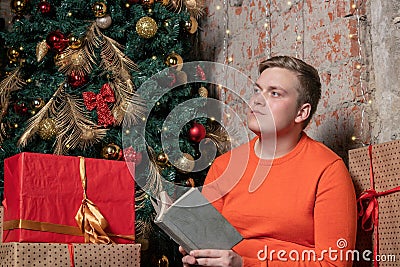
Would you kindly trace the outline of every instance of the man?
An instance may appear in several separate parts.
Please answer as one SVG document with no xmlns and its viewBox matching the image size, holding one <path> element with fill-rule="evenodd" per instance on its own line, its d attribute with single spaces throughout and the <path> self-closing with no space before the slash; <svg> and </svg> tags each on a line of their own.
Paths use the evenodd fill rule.
<svg viewBox="0 0 400 267">
<path fill-rule="evenodd" d="M 184 266 L 276 266 L 351 266 L 351 257 L 345 252 L 354 250 L 356 231 L 356 197 L 349 173 L 341 158 L 324 145 L 308 137 L 303 131 L 314 113 L 321 95 L 321 85 L 318 73 L 314 68 L 301 60 L 286 56 L 277 56 L 262 62 L 259 68 L 260 75 L 255 84 L 255 91 L 250 103 L 250 109 L 248 113 L 248 126 L 257 136 L 248 143 L 238 147 L 216 159 L 210 169 L 202 192 L 242 235 L 244 239 L 231 250 L 212 250 L 208 249 L 192 251 L 182 259 Z"/>
</svg>

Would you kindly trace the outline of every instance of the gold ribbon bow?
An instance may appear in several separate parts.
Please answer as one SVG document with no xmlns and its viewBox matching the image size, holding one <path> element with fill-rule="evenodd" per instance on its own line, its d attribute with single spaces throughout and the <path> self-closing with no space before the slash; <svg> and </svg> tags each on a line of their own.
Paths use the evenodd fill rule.
<svg viewBox="0 0 400 267">
<path fill-rule="evenodd" d="M 75 217 L 75 219 L 84 236 L 85 242 L 86 243 L 107 244 L 114 243 L 109 237 L 104 230 L 104 229 L 108 227 L 108 223 L 94 203 L 87 198 L 86 189 L 87 188 L 86 183 L 87 185 L 85 166 L 85 159 L 82 157 L 80 157 L 80 174 L 83 190 L 83 198 L 82 203 Z"/>
</svg>

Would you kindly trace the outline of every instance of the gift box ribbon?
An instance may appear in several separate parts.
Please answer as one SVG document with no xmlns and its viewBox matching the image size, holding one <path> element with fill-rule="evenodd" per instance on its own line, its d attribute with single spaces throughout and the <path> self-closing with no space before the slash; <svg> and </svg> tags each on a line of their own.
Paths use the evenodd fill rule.
<svg viewBox="0 0 400 267">
<path fill-rule="evenodd" d="M 370 165 L 370 170 L 369 168 L 370 176 L 370 188 L 362 192 L 360 196 L 357 200 L 357 202 L 360 208 L 358 215 L 360 217 L 362 217 L 361 224 L 362 229 L 366 231 L 374 230 L 374 247 L 373 251 L 375 260 L 379 251 L 379 242 L 378 244 L 379 236 L 378 228 L 379 222 L 379 212 L 378 197 L 394 193 L 400 191 L 400 186 L 391 189 L 386 191 L 380 192 L 376 192 L 375 188 L 374 177 L 373 165 L 372 158 L 372 145 L 369 145 L 368 150 Z M 379 261 L 374 260 L 374 267 L 379 267 Z"/>
<path fill-rule="evenodd" d="M 85 242 L 88 243 L 109 244 L 114 242 L 109 237 L 118 237 L 134 241 L 135 239 L 134 235 L 123 235 L 107 233 L 103 230 L 108 227 L 108 223 L 94 203 L 87 198 L 86 189 L 87 180 L 86 176 L 85 161 L 84 157 L 80 157 L 80 175 L 83 191 L 83 198 L 82 203 L 75 217 L 78 227 L 74 226 L 64 225 L 45 222 L 41 222 L 32 220 L 22 220 L 24 219 L 6 221 L 3 225 L 4 230 L 23 229 L 40 231 L 79 236 L 84 236 Z"/>
</svg>

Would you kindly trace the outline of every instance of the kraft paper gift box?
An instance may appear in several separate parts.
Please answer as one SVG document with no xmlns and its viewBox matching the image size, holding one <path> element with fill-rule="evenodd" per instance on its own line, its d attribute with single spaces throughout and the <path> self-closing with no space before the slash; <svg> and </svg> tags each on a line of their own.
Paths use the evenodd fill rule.
<svg viewBox="0 0 400 267">
<path fill-rule="evenodd" d="M 75 219 L 78 210 L 92 211 L 93 205 L 90 205 L 90 201 L 99 209 L 92 214 L 99 219 L 99 224 L 107 235 L 116 243 L 134 243 L 135 225 L 134 180 L 133 175 L 134 163 L 129 162 L 55 155 L 24 152 L 5 159 L 4 166 L 4 221 L 3 242 L 10 242 L 78 243 L 93 242 L 93 238 L 100 240 L 104 237 L 91 229 L 87 230 L 95 233 L 91 240 L 85 240 L 79 225 Z M 84 213 L 83 219 L 91 219 L 91 216 Z M 86 176 L 86 190 L 84 190 L 83 177 Z M 101 214 L 108 223 L 108 227 L 101 218 Z M 89 227 L 90 223 L 86 223 L 84 227 Z M 116 237 L 115 235 L 125 236 L 124 238 Z M 85 206 L 81 207 L 84 199 Z"/>
<path fill-rule="evenodd" d="M 114 267 L 140 267 L 140 244 L 70 244 L 48 243 L 22 243 L 12 242 L 0 244 L 0 266 L 19 267 L 45 266 L 70 267 L 97 267 L 101 266 Z"/>
<path fill-rule="evenodd" d="M 373 251 L 375 255 L 371 255 L 366 259 L 372 259 L 377 255 L 382 259 L 380 262 L 376 261 L 373 264 L 372 261 L 360 259 L 360 261 L 354 263 L 354 266 L 372 266 L 372 264 L 382 266 L 397 266 L 400 256 L 400 140 L 373 145 L 351 150 L 349 152 L 349 170 L 353 180 L 358 200 L 358 206 L 360 214 L 358 228 L 356 249 L 359 251 L 360 255 L 367 250 Z M 378 212 L 378 221 L 374 220 L 374 212 Z"/>
</svg>

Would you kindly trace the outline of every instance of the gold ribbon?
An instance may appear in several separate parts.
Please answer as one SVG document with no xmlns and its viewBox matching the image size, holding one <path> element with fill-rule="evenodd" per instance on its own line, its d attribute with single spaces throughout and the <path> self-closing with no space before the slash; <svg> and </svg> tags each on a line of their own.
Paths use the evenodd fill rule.
<svg viewBox="0 0 400 267">
<path fill-rule="evenodd" d="M 75 217 L 75 219 L 84 236 L 85 242 L 86 243 L 107 244 L 114 243 L 109 237 L 104 230 L 104 229 L 108 227 L 108 223 L 94 203 L 87 198 L 86 190 L 87 188 L 87 181 L 85 167 L 85 162 L 83 157 L 79 157 L 80 159 L 80 174 L 83 190 L 83 198 L 82 203 Z"/>
<path fill-rule="evenodd" d="M 77 226 L 73 226 L 58 224 L 28 220 L 17 219 L 15 220 L 5 221 L 3 225 L 3 230 L 24 229 L 28 230 L 32 230 L 46 232 L 78 236 L 83 236 L 82 231 Z M 107 233 L 108 236 L 121 238 L 134 241 L 136 237 L 133 235 L 122 235 L 110 233 Z"/>
</svg>

